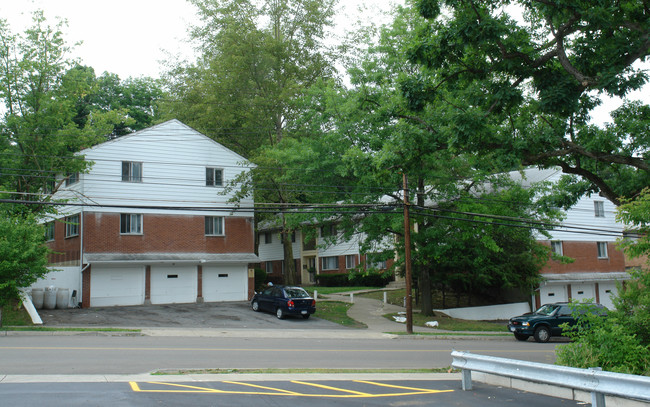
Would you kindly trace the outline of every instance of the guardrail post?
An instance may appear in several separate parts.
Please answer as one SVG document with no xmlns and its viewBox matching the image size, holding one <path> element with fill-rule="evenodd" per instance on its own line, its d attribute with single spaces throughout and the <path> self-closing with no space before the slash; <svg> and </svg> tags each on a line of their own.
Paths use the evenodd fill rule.
<svg viewBox="0 0 650 407">
<path fill-rule="evenodd" d="M 468 390 L 472 390 L 471 370 L 467 369 L 463 369 L 461 370 L 462 380 L 462 390 L 466 391 Z"/>
<path fill-rule="evenodd" d="M 350 303 L 354 303 L 354 294 L 352 293 L 350 293 Z"/>
<path fill-rule="evenodd" d="M 597 392 L 593 391 L 595 392 L 591 392 L 591 403 L 592 407 L 606 407 L 605 400 L 605 395 L 602 393 Z M 589 370 L 598 371 L 602 371 L 602 367 L 591 367 L 593 368 L 589 368 Z"/>
<path fill-rule="evenodd" d="M 387 293 L 385 290 L 383 293 L 383 303 L 386 304 L 387 302 Z"/>
</svg>

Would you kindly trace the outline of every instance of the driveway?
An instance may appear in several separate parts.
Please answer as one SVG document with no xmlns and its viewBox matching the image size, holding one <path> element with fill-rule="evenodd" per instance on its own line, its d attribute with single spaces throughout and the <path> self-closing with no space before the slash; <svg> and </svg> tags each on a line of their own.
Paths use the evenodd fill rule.
<svg viewBox="0 0 650 407">
<path fill-rule="evenodd" d="M 252 311 L 248 302 L 220 302 L 218 303 L 151 305 L 116 307 L 103 307 L 83 309 L 69 309 L 39 310 L 44 326 L 89 327 L 122 327 L 137 328 L 158 327 L 181 328 L 224 328 L 287 329 L 347 329 L 340 325 L 317 318 L 318 312 L 307 321 L 300 318 L 289 318 L 279 321 L 274 314 Z"/>
</svg>

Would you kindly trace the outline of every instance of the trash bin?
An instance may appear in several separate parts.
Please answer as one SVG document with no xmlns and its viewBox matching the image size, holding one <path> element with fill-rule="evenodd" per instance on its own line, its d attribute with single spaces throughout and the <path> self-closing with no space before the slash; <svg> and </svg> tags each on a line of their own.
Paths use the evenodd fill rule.
<svg viewBox="0 0 650 407">
<path fill-rule="evenodd" d="M 44 295 L 43 308 L 48 310 L 55 309 L 56 307 L 57 298 L 56 293 L 56 287 L 52 286 L 48 287 L 46 287 L 44 291 Z"/>
<path fill-rule="evenodd" d="M 59 309 L 65 309 L 69 308 L 70 299 L 69 290 L 68 288 L 59 288 L 57 292 L 56 299 L 56 308 Z"/>
<path fill-rule="evenodd" d="M 37 309 L 41 309 L 43 308 L 44 298 L 44 292 L 43 288 L 32 288 L 31 297 L 32 295 L 32 302 L 36 310 Z"/>
</svg>

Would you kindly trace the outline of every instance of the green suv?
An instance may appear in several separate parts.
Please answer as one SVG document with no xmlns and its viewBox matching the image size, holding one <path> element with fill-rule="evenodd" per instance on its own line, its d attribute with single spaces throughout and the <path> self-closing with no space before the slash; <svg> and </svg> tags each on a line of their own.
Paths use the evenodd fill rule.
<svg viewBox="0 0 650 407">
<path fill-rule="evenodd" d="M 532 335 L 537 342 L 548 342 L 552 336 L 562 336 L 562 331 L 561 324 L 568 323 L 570 327 L 576 324 L 576 320 L 572 314 L 572 310 L 569 303 L 563 302 L 558 303 L 546 304 L 534 312 L 511 318 L 509 321 L 508 328 L 514 335 L 517 340 L 525 341 Z M 599 304 L 590 304 L 589 309 L 593 312 L 599 315 L 607 315 L 607 309 L 603 306 Z"/>
</svg>

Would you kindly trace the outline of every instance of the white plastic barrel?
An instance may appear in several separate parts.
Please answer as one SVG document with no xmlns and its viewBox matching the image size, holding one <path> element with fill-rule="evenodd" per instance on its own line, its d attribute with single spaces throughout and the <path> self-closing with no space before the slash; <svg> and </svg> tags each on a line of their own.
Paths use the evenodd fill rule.
<svg viewBox="0 0 650 407">
<path fill-rule="evenodd" d="M 56 287 L 52 286 L 45 288 L 44 295 L 43 308 L 46 309 L 55 309 L 56 307 Z"/>
<path fill-rule="evenodd" d="M 43 288 L 32 288 L 32 302 L 35 308 L 37 309 L 41 309 L 43 308 L 44 298 L 44 292 Z"/>
<path fill-rule="evenodd" d="M 69 308 L 70 298 L 69 289 L 67 288 L 59 288 L 56 295 L 56 308 L 59 309 L 65 309 Z"/>
</svg>

